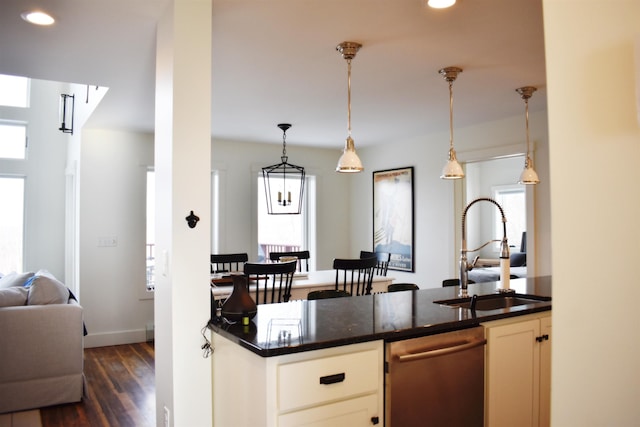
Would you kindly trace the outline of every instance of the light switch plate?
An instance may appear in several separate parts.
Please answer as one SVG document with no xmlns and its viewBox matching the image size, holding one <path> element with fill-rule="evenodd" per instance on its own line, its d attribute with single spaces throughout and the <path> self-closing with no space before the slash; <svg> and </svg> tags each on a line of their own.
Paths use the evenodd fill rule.
<svg viewBox="0 0 640 427">
<path fill-rule="evenodd" d="M 98 247 L 116 247 L 118 242 L 117 241 L 117 237 L 113 236 L 107 236 L 105 237 L 99 237 L 98 240 Z"/>
</svg>

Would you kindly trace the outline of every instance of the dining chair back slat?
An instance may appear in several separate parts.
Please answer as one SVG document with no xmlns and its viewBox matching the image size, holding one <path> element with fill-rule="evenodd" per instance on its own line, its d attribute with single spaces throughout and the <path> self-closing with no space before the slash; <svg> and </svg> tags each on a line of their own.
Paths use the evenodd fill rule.
<svg viewBox="0 0 640 427">
<path fill-rule="evenodd" d="M 244 264 L 244 273 L 247 278 L 249 286 L 255 284 L 255 300 L 257 304 L 288 302 L 291 296 L 291 290 L 294 274 L 296 270 L 296 261 L 281 263 L 250 263 L 248 262 Z"/>
<path fill-rule="evenodd" d="M 280 257 L 297 257 L 297 272 L 309 272 L 309 264 L 310 252 L 307 250 L 304 251 L 288 251 L 270 252 L 269 257 L 271 262 L 276 262 L 280 261 Z"/>
<path fill-rule="evenodd" d="M 333 264 L 335 271 L 335 289 L 348 292 L 352 295 L 363 295 L 371 293 L 373 276 L 377 261 L 377 258 L 364 258 L 360 259 L 334 259 Z"/>
<path fill-rule="evenodd" d="M 229 254 L 211 254 L 210 263 L 211 261 L 211 273 L 218 273 L 236 271 L 243 271 L 243 266 L 248 260 L 248 253 L 231 253 Z"/>
<path fill-rule="evenodd" d="M 375 274 L 379 276 L 387 276 L 387 273 L 390 260 L 390 253 L 384 252 L 380 252 L 360 251 L 360 259 L 365 258 L 376 257 L 377 261 L 375 269 Z"/>
</svg>

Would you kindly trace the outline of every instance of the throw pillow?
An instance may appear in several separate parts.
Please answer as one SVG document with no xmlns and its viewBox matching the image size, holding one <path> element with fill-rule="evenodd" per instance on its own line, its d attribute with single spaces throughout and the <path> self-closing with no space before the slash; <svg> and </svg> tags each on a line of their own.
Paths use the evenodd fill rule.
<svg viewBox="0 0 640 427">
<path fill-rule="evenodd" d="M 4 307 L 19 306 L 25 305 L 27 301 L 28 289 L 20 286 L 13 287 L 4 289 L 0 289 L 0 307 Z"/>
<path fill-rule="evenodd" d="M 34 274 L 37 276 L 45 276 L 55 280 L 57 280 L 55 276 L 47 270 L 45 269 L 40 269 Z"/>
<path fill-rule="evenodd" d="M 17 286 L 23 286 L 28 279 L 32 277 L 35 274 L 32 272 L 20 273 L 12 272 L 0 278 L 0 289 L 2 289 Z"/>
<path fill-rule="evenodd" d="M 26 287 L 30 287 L 36 278 L 43 276 L 47 277 L 54 280 L 58 280 L 47 270 L 43 269 L 37 271 L 34 275 L 25 281 L 23 286 Z"/>
<path fill-rule="evenodd" d="M 69 297 L 69 291 L 66 286 L 57 280 L 57 279 L 46 276 L 37 276 L 33 281 L 31 285 L 28 289 L 27 305 L 58 304 L 67 304 Z"/>
</svg>

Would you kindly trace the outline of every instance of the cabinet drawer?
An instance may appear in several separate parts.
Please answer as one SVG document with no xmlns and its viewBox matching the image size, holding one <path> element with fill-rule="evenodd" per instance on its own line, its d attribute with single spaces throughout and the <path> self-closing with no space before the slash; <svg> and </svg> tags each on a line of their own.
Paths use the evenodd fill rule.
<svg viewBox="0 0 640 427">
<path fill-rule="evenodd" d="M 317 405 L 334 400 L 339 400 L 352 396 L 369 392 L 377 392 L 379 378 L 382 368 L 378 350 L 365 351 L 322 358 L 280 365 L 278 369 L 278 400 L 280 413 L 289 411 L 299 408 Z"/>
<path fill-rule="evenodd" d="M 366 396 L 360 397 L 289 413 L 279 417 L 278 427 L 295 427 L 303 425 L 307 427 L 334 427 L 338 426 L 361 427 L 372 426 L 374 418 L 379 418 L 377 395 L 370 394 Z"/>
</svg>

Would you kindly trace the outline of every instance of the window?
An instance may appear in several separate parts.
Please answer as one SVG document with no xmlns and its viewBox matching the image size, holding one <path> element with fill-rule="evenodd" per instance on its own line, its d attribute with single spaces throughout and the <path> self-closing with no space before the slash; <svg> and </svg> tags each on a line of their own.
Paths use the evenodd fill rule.
<svg viewBox="0 0 640 427">
<path fill-rule="evenodd" d="M 213 170 L 211 176 L 211 254 L 219 253 L 221 221 L 220 216 L 219 202 L 220 198 L 220 191 L 221 171 Z"/>
<path fill-rule="evenodd" d="M 264 187 L 263 175 L 259 175 L 258 183 L 258 262 L 268 261 L 270 252 L 275 251 L 288 251 L 311 250 L 315 243 L 313 230 L 315 229 L 314 207 L 315 199 L 315 181 L 314 177 L 307 175 L 305 179 L 305 187 L 302 211 L 300 215 L 268 215 Z M 315 269 L 315 261 L 313 255 L 309 262 L 311 270 Z"/>
<path fill-rule="evenodd" d="M 5 274 L 13 271 L 22 272 L 23 268 L 23 241 L 24 219 L 24 177 L 14 177 L 0 176 L 0 193 L 3 199 L 2 208 L 0 211 L 0 272 Z"/>
<path fill-rule="evenodd" d="M 148 170 L 146 176 L 147 177 L 146 182 L 146 287 L 147 291 L 154 291 L 155 287 L 155 172 L 152 170 Z"/>
<path fill-rule="evenodd" d="M 29 93 L 29 79 L 25 77 L 12 76 L 0 74 L 0 105 L 4 106 L 25 108 L 28 107 Z"/>
<path fill-rule="evenodd" d="M 25 159 L 26 153 L 26 124 L 23 123 L 7 122 L 0 121 L 0 158 L 19 159 Z"/>
<path fill-rule="evenodd" d="M 526 196 L 524 187 L 521 185 L 509 185 L 507 186 L 501 186 L 493 187 L 493 192 L 494 200 L 501 205 L 507 218 L 507 238 L 511 251 L 515 251 L 519 252 L 522 238 L 522 234 L 526 229 Z M 502 221 L 499 210 L 495 209 L 495 214 L 494 221 L 496 228 L 496 236 L 502 236 Z"/>
</svg>

